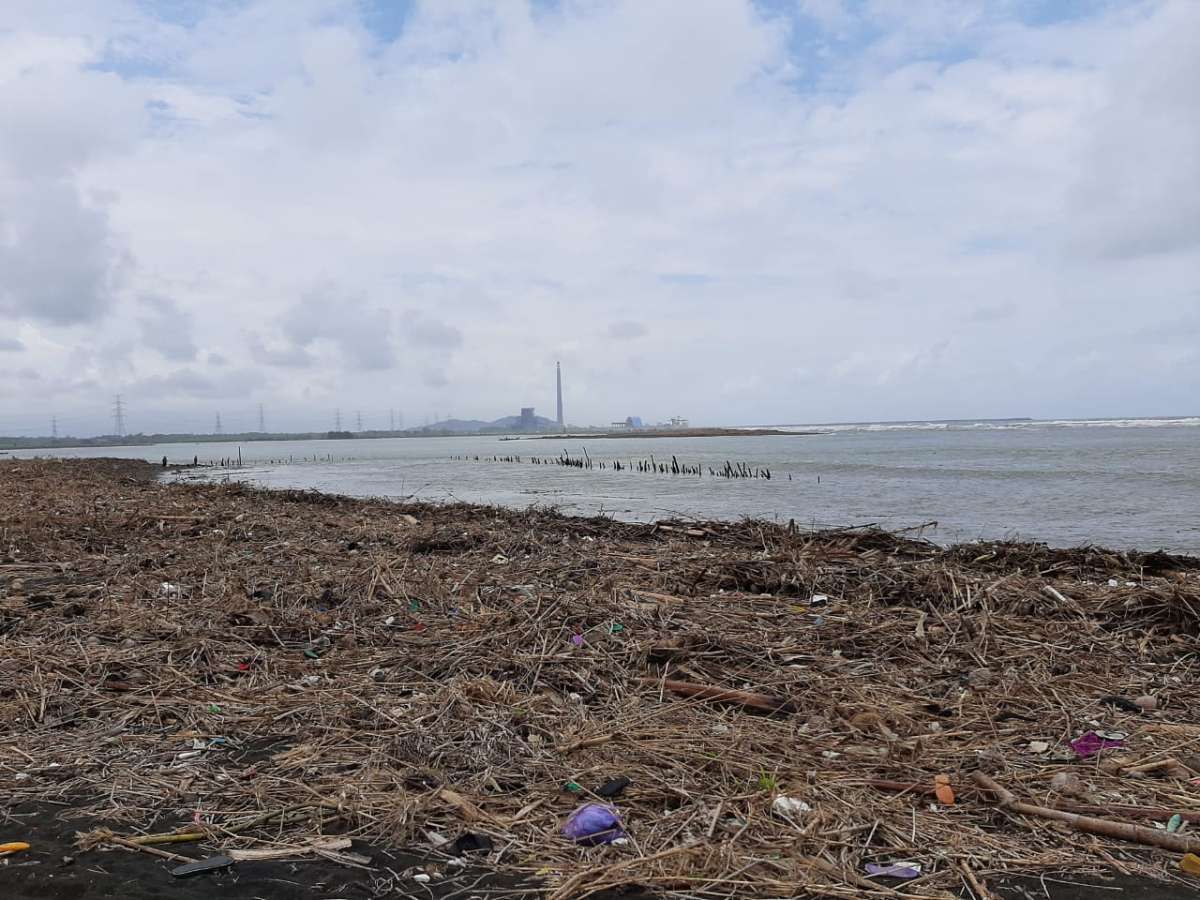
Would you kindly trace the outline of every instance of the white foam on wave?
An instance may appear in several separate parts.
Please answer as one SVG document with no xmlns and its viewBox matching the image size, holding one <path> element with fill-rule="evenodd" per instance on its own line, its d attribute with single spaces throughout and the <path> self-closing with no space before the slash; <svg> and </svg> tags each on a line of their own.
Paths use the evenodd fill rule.
<svg viewBox="0 0 1200 900">
<path fill-rule="evenodd" d="M 786 432 L 798 432 L 812 431 L 833 433 L 844 432 L 929 431 L 977 430 L 1023 430 L 1053 428 L 1124 428 L 1200 427 L 1200 416 L 1183 417 L 1100 419 L 1010 420 L 976 420 L 844 423 L 823 423 L 762 426 L 738 426 L 742 430 L 767 427 Z"/>
</svg>

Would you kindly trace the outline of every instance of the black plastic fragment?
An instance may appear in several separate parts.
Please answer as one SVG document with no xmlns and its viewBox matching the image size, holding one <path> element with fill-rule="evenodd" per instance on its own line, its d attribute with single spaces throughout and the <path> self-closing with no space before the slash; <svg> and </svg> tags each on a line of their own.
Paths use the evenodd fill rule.
<svg viewBox="0 0 1200 900">
<path fill-rule="evenodd" d="M 235 861 L 227 856 L 218 855 L 191 863 L 181 865 L 171 870 L 170 874 L 175 877 L 181 878 L 226 868 L 233 866 Z"/>
<path fill-rule="evenodd" d="M 466 832 L 455 839 L 452 846 L 453 854 L 457 856 L 471 852 L 490 852 L 493 848 L 493 843 L 490 837 L 484 834 Z"/>
<path fill-rule="evenodd" d="M 622 776 L 608 781 L 595 791 L 596 795 L 608 798 L 615 797 L 621 794 L 628 785 L 632 784 L 629 778 Z"/>
<path fill-rule="evenodd" d="M 1100 702 L 1117 708 L 1123 711 L 1133 713 L 1138 713 L 1143 710 L 1134 702 L 1126 698 L 1119 696 L 1113 695 L 1100 698 Z"/>
</svg>

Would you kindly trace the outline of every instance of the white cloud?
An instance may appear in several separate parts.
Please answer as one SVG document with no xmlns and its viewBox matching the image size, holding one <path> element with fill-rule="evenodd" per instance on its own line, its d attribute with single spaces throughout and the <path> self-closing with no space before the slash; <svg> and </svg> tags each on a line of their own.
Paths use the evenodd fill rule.
<svg viewBox="0 0 1200 900">
<path fill-rule="evenodd" d="M 21 335 L 21 361 L 44 376 L 0 401 L 3 422 L 75 404 L 81 430 L 108 427 L 102 411 L 118 389 L 147 414 L 210 427 L 213 402 L 235 426 L 235 406 L 267 402 L 278 427 L 329 427 L 333 408 L 409 409 L 411 422 L 436 408 L 487 419 L 526 405 L 553 406 L 553 361 L 561 358 L 575 422 L 684 414 L 697 422 L 1178 411 L 1200 388 L 1197 358 L 1152 335 L 1196 314 L 1195 272 L 1200 269 L 1200 74 L 1189 40 L 1200 28 L 1200 6 L 1188 0 L 1129 0 L 1098 5 L 1073 18 L 1030 25 L 1033 3 L 695 0 L 682 27 L 677 5 L 626 0 L 545 5 L 429 0 L 417 4 L 394 42 L 372 33 L 357 0 L 262 0 L 198 6 L 194 22 L 156 16 L 154 4 L 75 2 L 68 11 L 14 0 L 0 11 L 0 331 Z M 1096 375 L 1096 358 L 1121 359 L 1130 384 L 1118 391 Z M 1142 334 L 1111 325 L 1135 301 Z"/>
</svg>

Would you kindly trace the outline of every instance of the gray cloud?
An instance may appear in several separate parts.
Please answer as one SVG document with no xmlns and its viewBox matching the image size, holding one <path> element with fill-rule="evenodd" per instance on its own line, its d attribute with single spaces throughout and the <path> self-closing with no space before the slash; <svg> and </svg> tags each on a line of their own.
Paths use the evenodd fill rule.
<svg viewBox="0 0 1200 900">
<path fill-rule="evenodd" d="M 391 320 L 387 310 L 367 306 L 365 295 L 357 294 L 347 296 L 327 283 L 311 290 L 284 315 L 281 325 L 282 333 L 297 348 L 309 349 L 320 342 L 328 342 L 337 348 L 344 362 L 351 368 L 372 371 L 390 368 L 397 362 L 391 341 Z"/>
<path fill-rule="evenodd" d="M 1196 37 L 1200 32 L 1200 3 L 1186 2 L 1165 5 L 1161 16 L 1144 35 L 1135 36 L 1122 63 L 1109 73 L 1106 82 L 1106 103 L 1094 120 L 1089 143 L 1081 159 L 1080 174 L 1071 195 L 1070 244 L 1085 255 L 1128 260 L 1200 247 L 1200 116 L 1196 85 L 1200 85 L 1200 54 L 1196 48 Z"/>
<path fill-rule="evenodd" d="M 431 388 L 438 389 L 446 387 L 450 382 L 444 371 L 436 369 L 428 369 L 422 373 L 422 383 Z"/>
<path fill-rule="evenodd" d="M 156 351 L 169 361 L 184 362 L 195 360 L 198 352 L 192 333 L 194 320 L 190 313 L 180 309 L 173 300 L 157 295 L 143 295 L 138 299 L 143 312 L 139 320 L 144 345 Z"/>
<path fill-rule="evenodd" d="M 624 320 L 611 323 L 607 329 L 607 335 L 611 338 L 620 340 L 633 339 L 641 337 L 647 334 L 647 329 L 645 325 L 636 321 Z"/>
<path fill-rule="evenodd" d="M 111 234 L 106 211 L 84 205 L 75 186 L 63 181 L 40 179 L 6 189 L 0 180 L 0 315 L 39 321 L 54 325 L 69 325 L 96 321 L 110 310 L 125 258 Z"/>
<path fill-rule="evenodd" d="M 302 347 L 293 345 L 277 345 L 269 346 L 259 335 L 249 335 L 248 342 L 250 353 L 254 360 L 265 365 L 287 368 L 304 369 L 315 367 L 318 361 L 315 355 Z"/>
<path fill-rule="evenodd" d="M 135 385 L 130 393 L 160 399 L 164 396 L 197 399 L 244 399 L 248 394 L 262 386 L 266 382 L 262 372 L 256 369 L 243 368 L 215 375 L 209 375 L 191 368 L 183 368 L 160 376 L 143 379 Z"/>
<path fill-rule="evenodd" d="M 24 344 L 18 339 L 12 338 L 0 337 L 0 352 L 20 352 L 25 349 Z"/>
<path fill-rule="evenodd" d="M 1010 301 L 978 307 L 970 311 L 966 317 L 968 321 L 979 323 L 997 321 L 1012 318 L 1016 313 L 1016 304 Z"/>
<path fill-rule="evenodd" d="M 409 345 L 436 350 L 451 350 L 463 345 L 463 335 L 459 329 L 416 310 L 406 310 L 402 317 L 403 334 Z"/>
</svg>

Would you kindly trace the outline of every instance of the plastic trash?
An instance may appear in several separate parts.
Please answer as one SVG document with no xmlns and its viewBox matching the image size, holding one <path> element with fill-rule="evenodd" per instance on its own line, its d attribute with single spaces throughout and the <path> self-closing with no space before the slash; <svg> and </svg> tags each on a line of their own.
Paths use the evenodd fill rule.
<svg viewBox="0 0 1200 900">
<path fill-rule="evenodd" d="M 1183 824 L 1183 819 L 1182 815 L 1177 813 L 1171 816 L 1166 827 L 1167 832 L 1174 833 L 1179 831 Z"/>
<path fill-rule="evenodd" d="M 571 636 L 571 642 L 577 647 L 582 647 L 584 643 L 584 636 L 581 634 L 576 634 Z"/>
<path fill-rule="evenodd" d="M 452 847 L 452 851 L 456 856 L 472 852 L 490 852 L 493 848 L 493 841 L 488 835 L 469 832 L 465 832 L 454 840 Z"/>
<path fill-rule="evenodd" d="M 955 804 L 955 796 L 950 784 L 949 776 L 944 774 L 940 774 L 934 777 L 934 789 L 936 798 L 941 805 L 947 806 Z"/>
<path fill-rule="evenodd" d="M 1189 852 L 1184 855 L 1180 861 L 1180 869 L 1185 872 L 1192 875 L 1200 875 L 1200 856 Z"/>
<path fill-rule="evenodd" d="M 1078 776 L 1071 772 L 1058 772 L 1052 777 L 1050 785 L 1052 791 L 1071 796 L 1078 796 L 1084 793 L 1084 787 Z"/>
<path fill-rule="evenodd" d="M 227 856 L 219 855 L 202 860 L 181 865 L 171 870 L 170 874 L 175 877 L 180 878 L 231 867 L 235 861 Z"/>
<path fill-rule="evenodd" d="M 611 843 L 619 838 L 625 837 L 618 814 L 615 808 L 606 804 L 590 803 L 577 808 L 569 817 L 562 828 L 562 834 L 579 844 L 592 845 Z"/>
<path fill-rule="evenodd" d="M 1156 710 L 1158 705 L 1157 698 L 1151 695 L 1141 695 L 1134 702 L 1142 712 L 1148 712 Z"/>
<path fill-rule="evenodd" d="M 614 779 L 609 780 L 596 789 L 595 793 L 599 796 L 607 798 L 618 796 L 631 784 L 631 780 L 627 777 L 622 776 Z"/>
<path fill-rule="evenodd" d="M 1070 742 L 1071 747 L 1080 758 L 1087 758 L 1096 754 L 1105 749 L 1123 748 L 1126 735 L 1118 732 L 1103 732 L 1089 731 Z"/>
<path fill-rule="evenodd" d="M 866 864 L 865 869 L 871 876 L 887 877 L 903 879 L 913 879 L 921 876 L 921 867 L 919 863 L 911 862 L 899 862 L 884 865 L 873 863 Z"/>
<path fill-rule="evenodd" d="M 1126 712 L 1135 713 L 1141 712 L 1142 708 L 1136 701 L 1132 701 L 1124 697 L 1113 695 L 1100 698 L 1101 703 L 1109 705 Z"/>
<path fill-rule="evenodd" d="M 798 818 L 803 814 L 811 811 L 811 806 L 804 801 L 796 798 L 781 795 L 775 798 L 772 804 L 772 811 L 783 818 L 793 819 Z"/>
<path fill-rule="evenodd" d="M 24 842 L 8 842 L 6 843 L 0 843 L 0 856 L 2 856 L 30 849 L 31 844 Z"/>
</svg>

